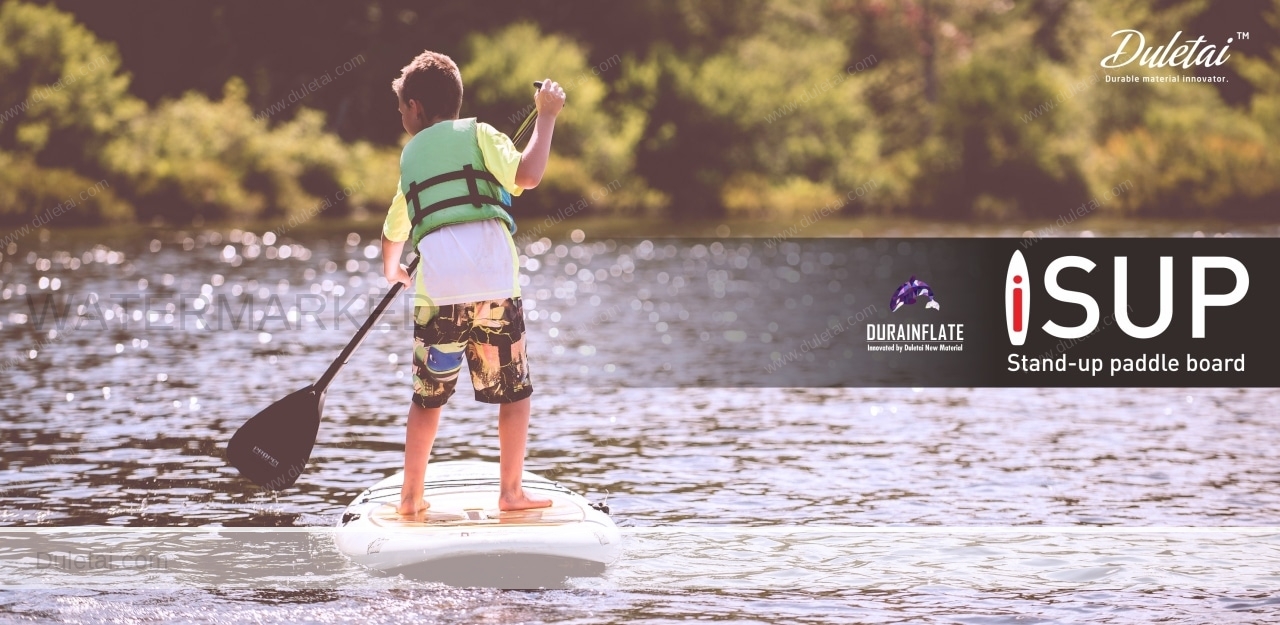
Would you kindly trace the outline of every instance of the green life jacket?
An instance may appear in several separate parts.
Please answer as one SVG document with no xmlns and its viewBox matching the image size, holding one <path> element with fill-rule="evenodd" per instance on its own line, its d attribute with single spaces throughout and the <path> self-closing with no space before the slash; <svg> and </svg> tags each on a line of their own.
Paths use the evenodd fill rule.
<svg viewBox="0 0 1280 625">
<path fill-rule="evenodd" d="M 406 145 L 401 156 L 401 190 L 405 197 L 411 228 L 411 237 L 415 251 L 423 236 L 444 226 L 496 218 L 501 219 L 513 234 L 516 230 L 515 222 L 507 211 L 510 207 L 510 196 L 493 175 L 485 169 L 483 156 L 478 143 L 475 118 L 439 122 L 419 132 Z"/>
</svg>

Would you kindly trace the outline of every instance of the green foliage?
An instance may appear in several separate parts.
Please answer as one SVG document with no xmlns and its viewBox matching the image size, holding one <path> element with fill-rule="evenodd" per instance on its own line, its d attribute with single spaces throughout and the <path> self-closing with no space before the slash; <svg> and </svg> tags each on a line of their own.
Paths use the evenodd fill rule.
<svg viewBox="0 0 1280 625">
<path fill-rule="evenodd" d="M 1261 123 L 1271 137 L 1280 137 L 1280 48 L 1271 51 L 1269 58 L 1252 58 L 1242 57 L 1239 61 L 1241 73 L 1258 88 L 1253 97 L 1250 108 L 1251 116 Z"/>
<path fill-rule="evenodd" d="M 151 109 L 128 93 L 129 76 L 118 72 L 120 61 L 113 45 L 101 43 L 71 16 L 48 7 L 10 1 L 0 5 L 0 116 L 0 145 L 5 189 L 0 192 L 0 215 L 23 221 L 70 198 L 83 205 L 67 223 L 96 223 L 135 217 L 183 224 L 196 219 L 286 218 L 314 212 L 316 206 L 329 202 L 325 216 L 349 215 L 352 207 L 386 203 L 395 184 L 396 156 L 394 148 L 377 148 L 364 142 L 346 143 L 325 130 L 324 113 L 303 108 L 288 122 L 272 127 L 254 118 L 242 80 L 230 79 L 219 102 L 192 91 Z M 96 187 L 90 176 L 101 176 L 105 191 L 86 200 L 79 199 L 79 190 Z"/>
<path fill-rule="evenodd" d="M 648 126 L 638 147 L 637 170 L 650 184 L 672 199 L 672 216 L 753 216 L 806 212 L 839 202 L 849 191 L 881 175 L 880 139 L 864 97 L 866 82 L 850 60 L 840 29 L 823 15 L 823 4 L 806 0 L 755 3 L 747 18 L 726 19 L 719 4 L 681 3 L 680 9 L 695 30 L 718 30 L 734 23 L 751 30 L 721 37 L 720 49 L 683 54 L 663 45 L 656 48 L 651 64 L 657 71 Z M 878 59 L 866 59 L 868 70 Z"/>
<path fill-rule="evenodd" d="M 131 193 L 138 200 L 139 216 L 145 219 L 160 217 L 186 222 L 198 215 L 206 218 L 249 217 L 262 212 L 268 203 L 267 193 L 280 190 L 271 187 L 278 182 L 268 174 L 252 191 L 242 184 L 263 151 L 258 144 L 266 131 L 266 123 L 255 120 L 243 99 L 243 88 L 230 82 L 222 102 L 211 102 L 201 95 L 191 92 L 178 100 L 165 102 L 148 114 L 131 120 L 125 130 L 104 150 L 103 159 L 106 168 L 129 181 Z"/>
<path fill-rule="evenodd" d="M 713 190 L 718 204 L 734 214 L 759 215 L 770 212 L 783 213 L 809 212 L 838 199 L 877 175 L 880 137 L 863 96 L 864 85 L 855 67 L 848 63 L 843 42 L 833 32 L 813 31 L 806 17 L 818 9 L 815 2 L 780 3 L 766 17 L 762 31 L 705 60 L 690 71 L 673 70 L 676 88 L 687 92 L 690 99 L 714 121 L 707 125 L 673 124 L 677 142 L 681 133 L 690 133 L 705 151 L 719 150 L 720 154 L 708 154 L 698 173 L 706 182 L 720 186 Z M 720 129 L 706 138 L 696 136 L 702 131 Z"/>
<path fill-rule="evenodd" d="M 100 42 L 70 15 L 52 8 L 13 1 L 0 5 L 0 117 L 0 149 L 33 156 L 43 165 L 79 168 L 91 167 L 96 153 L 122 121 L 141 112 L 143 104 L 128 94 L 129 77 L 119 72 L 120 60 L 114 45 Z"/>
<path fill-rule="evenodd" d="M 1269 211 L 1274 219 L 1274 204 L 1263 206 L 1265 197 L 1275 197 L 1278 191 L 1276 149 L 1261 124 L 1241 112 L 1222 105 L 1210 86 L 1204 85 L 1152 84 L 1164 105 L 1146 110 L 1141 124 L 1128 131 L 1111 133 L 1102 144 L 1093 146 L 1085 161 L 1096 197 L 1129 180 L 1133 189 L 1118 195 L 1109 210 L 1132 216 L 1163 216 L 1196 217 L 1211 215 L 1262 217 Z"/>
<path fill-rule="evenodd" d="M 337 206 L 326 211 L 326 217 L 348 214 L 353 204 L 372 201 L 379 190 L 392 190 L 395 183 L 395 155 L 391 149 L 375 150 L 364 144 L 349 146 L 325 131 L 322 112 L 303 110 L 292 120 L 273 128 L 255 117 L 246 102 L 246 90 L 241 80 L 228 81 L 221 101 L 214 102 L 192 91 L 180 99 L 164 102 L 149 114 L 136 118 L 103 152 L 104 167 L 126 179 L 138 206 L 139 216 L 183 223 L 198 217 L 212 219 L 285 218 L 305 212 L 328 199 Z M 345 187 L 357 192 L 350 197 L 338 198 Z"/>
<path fill-rule="evenodd" d="M 1241 217 L 1275 219 L 1280 186 L 1280 0 L 1243 2 L 1254 38 L 1232 48 L 1228 84 L 1107 84 L 1107 75 L 1169 75 L 1175 70 L 1102 69 L 1099 60 L 1114 49 L 1113 30 L 1139 28 L 1157 46 L 1179 30 L 1212 38 L 1213 5 L 1205 0 L 968 0 L 964 2 L 885 2 L 881 0 L 696 0 L 618 5 L 563 4 L 554 12 L 517 0 L 496 0 L 492 19 L 460 29 L 466 12 L 451 4 L 390 11 L 378 4 L 349 5 L 297 29 L 295 12 L 273 5 L 246 15 L 209 8 L 155 6 L 160 13 L 200 11 L 189 27 L 202 55 L 235 60 L 173 76 L 146 50 L 167 44 L 131 39 L 124 43 L 152 106 L 133 97 L 116 48 L 51 6 L 5 0 L 0 9 L 0 220 L 24 220 L 101 179 L 110 187 L 79 213 L 92 220 L 290 219 L 323 208 L 328 217 L 366 207 L 379 214 L 394 190 L 398 149 L 390 143 L 396 123 L 386 82 L 426 41 L 460 61 L 466 85 L 463 112 L 512 134 L 532 104 L 531 80 L 549 76 L 565 85 L 569 103 L 557 123 L 552 159 L 542 186 L 518 199 L 518 211 L 551 214 L 564 210 L 711 217 L 794 217 L 832 206 L 844 213 L 982 220 L 1051 219 L 1095 198 L 1098 212 L 1130 216 Z M 279 89 L 360 53 L 367 63 L 270 121 L 254 118 L 252 109 L 280 99 Z M 130 32 L 132 16 L 84 8 L 78 13 L 100 32 Z M 287 63 L 263 51 L 296 46 Z M 266 44 L 252 38 L 271 30 L 282 34 Z M 232 55 L 233 44 L 254 50 Z"/>
<path fill-rule="evenodd" d="M 1021 216 L 1050 217 L 1076 205 L 1068 198 L 1082 197 L 1085 185 L 1077 168 L 1071 137 L 1071 110 L 1056 111 L 1026 122 L 1022 116 L 1056 96 L 1051 82 L 1032 67 L 1020 66 L 1011 59 L 974 61 L 947 77 L 942 90 L 939 134 L 946 146 L 940 150 L 934 146 L 920 158 L 928 175 L 920 177 L 917 188 L 924 192 L 938 194 L 927 204 L 943 215 L 1003 219 Z M 960 157 L 934 161 L 939 151 Z"/>
<path fill-rule="evenodd" d="M 617 191 L 593 202 L 592 210 L 623 206 L 642 207 L 658 201 L 633 174 L 635 148 L 644 127 L 646 111 L 628 103 L 605 103 L 609 88 L 603 80 L 641 72 L 633 59 L 605 58 L 588 60 L 587 50 L 571 40 L 557 35 L 545 35 L 534 24 L 515 24 L 490 35 L 475 35 L 467 40 L 467 60 L 461 67 L 465 92 L 462 115 L 473 116 L 512 136 L 533 103 L 532 78 L 552 77 L 564 87 L 567 96 L 566 105 L 556 123 L 553 152 L 544 180 L 538 191 L 518 200 L 519 209 L 546 213 L 571 205 L 618 180 L 621 184 Z"/>
<path fill-rule="evenodd" d="M 1229 64 L 1253 84 L 1254 96 L 1248 110 L 1226 105 L 1213 85 L 1150 83 L 1108 85 L 1089 94 L 1088 100 L 1093 116 L 1093 139 L 1079 158 L 1093 197 L 1105 198 L 1129 181 L 1133 186 L 1102 207 L 1104 211 L 1127 216 L 1150 217 L 1213 217 L 1275 219 L 1280 195 L 1280 97 L 1280 73 L 1275 70 L 1280 50 L 1273 46 L 1266 51 L 1269 58 L 1251 58 L 1233 48 Z M 1173 3 L 1169 11 L 1153 12 L 1137 0 L 1130 9 L 1137 25 L 1172 34 L 1199 12 L 1209 10 L 1202 0 Z M 1146 76 L 1168 75 L 1164 72 L 1135 67 L 1113 73 Z M 1272 28 L 1280 28 L 1280 1 L 1273 0 Z"/>
<path fill-rule="evenodd" d="M 54 225 L 80 225 L 127 221 L 133 218 L 132 208 L 120 199 L 106 180 L 94 181 L 67 169 L 38 167 L 29 157 L 17 157 L 0 152 L 0 224 L 19 226 L 36 223 Z"/>
</svg>

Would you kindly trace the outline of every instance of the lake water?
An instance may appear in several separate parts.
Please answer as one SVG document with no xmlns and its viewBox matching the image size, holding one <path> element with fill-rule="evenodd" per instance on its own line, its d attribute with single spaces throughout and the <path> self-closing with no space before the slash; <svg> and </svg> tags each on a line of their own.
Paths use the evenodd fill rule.
<svg viewBox="0 0 1280 625">
<path fill-rule="evenodd" d="M 383 288 L 376 225 L 355 230 L 313 230 L 272 239 L 261 232 L 139 230 L 22 239 L 0 253 L 0 559 L 22 540 L 69 540 L 104 546 L 168 544 L 182 555 L 169 570 L 90 576 L 28 576 L 13 568 L 0 569 L 0 620 L 96 623 L 199 621 L 582 623 L 708 620 L 771 623 L 884 622 L 1273 622 L 1280 618 L 1280 469 L 1276 463 L 1280 393 L 1273 389 L 878 389 L 709 384 L 723 368 L 761 369 L 762 362 L 730 362 L 721 339 L 795 347 L 825 302 L 797 300 L 770 311 L 733 306 L 737 274 L 771 262 L 792 266 L 800 284 L 840 269 L 803 239 L 771 257 L 756 240 L 614 239 L 574 235 L 525 242 L 526 311 L 535 388 L 528 468 L 609 505 L 625 534 L 624 556 L 601 577 L 571 580 L 566 590 L 459 589 L 370 575 L 337 555 L 327 534 L 354 495 L 400 467 L 410 381 L 406 299 L 371 335 L 331 387 L 312 464 L 293 489 L 273 494 L 256 490 L 225 465 L 221 450 L 237 427 L 261 408 L 316 379 L 346 343 Z M 435 448 L 435 460 L 497 459 L 495 409 L 473 401 L 464 387 L 449 403 Z M 271 550 L 218 541 L 246 528 L 276 528 Z M 236 573 L 223 579 L 199 567 L 215 560 Z M 70 316 L 40 312 L 46 294 Z M 283 555 L 300 564 L 291 573 L 272 566 Z M 858 280 L 851 255 L 843 281 Z"/>
</svg>

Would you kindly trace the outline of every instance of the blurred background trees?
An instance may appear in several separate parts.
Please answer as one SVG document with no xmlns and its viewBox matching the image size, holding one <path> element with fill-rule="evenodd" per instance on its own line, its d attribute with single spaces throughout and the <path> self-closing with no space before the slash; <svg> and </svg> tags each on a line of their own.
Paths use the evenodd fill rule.
<svg viewBox="0 0 1280 625">
<path fill-rule="evenodd" d="M 423 48 L 446 52 L 460 62 L 466 87 L 463 111 L 512 134 L 531 103 L 531 80 L 551 76 L 570 92 L 545 185 L 518 203 L 525 214 L 551 214 L 588 199 L 578 214 L 644 215 L 655 219 L 792 217 L 835 205 L 841 213 L 962 220 L 1051 219 L 1099 197 L 1099 215 L 1276 220 L 1280 178 L 1280 0 L 1028 0 L 684 0 L 614 3 L 508 0 L 486 4 L 483 12 L 466 3 L 417 3 L 404 0 L 172 3 L 165 0 L 4 1 L 0 6 L 0 222 L 19 223 L 74 197 L 78 224 L 135 220 L 178 224 L 210 220 L 282 219 L 324 208 L 324 216 L 347 216 L 363 208 L 379 214 L 394 191 L 399 146 L 404 139 L 389 81 Z M 1233 42 L 1227 66 L 1183 72 L 1226 75 L 1227 83 L 1107 84 L 1104 76 L 1153 72 L 1133 66 L 1106 71 L 1098 61 L 1116 47 L 1111 32 L 1136 28 L 1161 45 L 1178 31 L 1219 44 L 1247 28 L 1250 38 Z M 83 203 L 79 192 L 100 181 L 110 186 Z"/>
</svg>

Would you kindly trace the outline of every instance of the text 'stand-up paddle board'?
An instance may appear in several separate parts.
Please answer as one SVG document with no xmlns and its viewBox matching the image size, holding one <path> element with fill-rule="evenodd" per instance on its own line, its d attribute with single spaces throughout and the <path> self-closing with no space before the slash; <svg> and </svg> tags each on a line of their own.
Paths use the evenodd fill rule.
<svg viewBox="0 0 1280 625">
<path fill-rule="evenodd" d="M 383 572 L 454 585 L 508 588 L 561 587 L 567 577 L 599 575 L 619 554 L 621 533 L 605 510 L 557 483 L 525 471 L 522 486 L 532 496 L 553 500 L 552 507 L 504 513 L 499 510 L 499 464 L 472 460 L 429 463 L 423 495 L 431 507 L 416 518 L 401 517 L 397 512 L 403 480 L 403 472 L 385 478 L 356 497 L 343 514 L 336 537 L 338 549 L 358 564 Z"/>
</svg>

